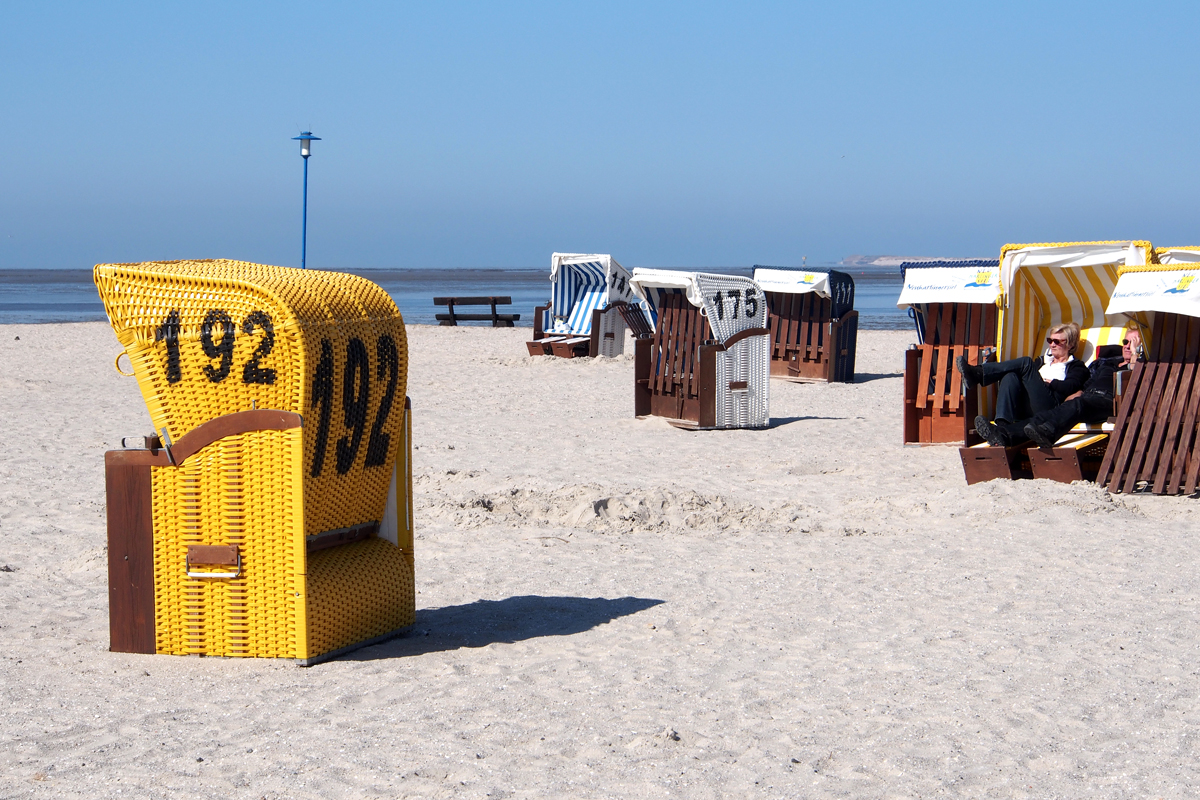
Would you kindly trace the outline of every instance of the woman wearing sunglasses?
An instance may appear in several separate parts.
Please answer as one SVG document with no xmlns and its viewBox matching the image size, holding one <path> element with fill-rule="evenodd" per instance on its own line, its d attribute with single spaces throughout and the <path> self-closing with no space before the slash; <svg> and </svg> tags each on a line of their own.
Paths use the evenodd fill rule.
<svg viewBox="0 0 1200 800">
<path fill-rule="evenodd" d="M 1079 342 L 1079 326 L 1073 322 L 1052 326 L 1046 341 L 1048 347 L 1045 355 L 1036 359 L 1025 356 L 1001 362 L 970 365 L 964 355 L 956 358 L 956 367 L 961 374 L 964 392 L 979 386 L 986 386 L 999 383 L 994 423 L 1010 423 L 1031 418 L 1037 413 L 1047 411 L 1059 405 L 1069 396 L 1081 390 L 1090 377 L 1089 368 L 1072 356 Z"/>
<path fill-rule="evenodd" d="M 1089 368 L 1089 378 L 1082 390 L 1067 397 L 1063 403 L 1052 409 L 1035 414 L 1032 418 L 1018 420 L 1009 424 L 989 422 L 983 415 L 976 418 L 975 423 L 977 433 L 993 446 L 1014 446 L 1031 439 L 1044 451 L 1050 452 L 1057 440 L 1078 423 L 1101 423 L 1114 413 L 1114 373 L 1130 370 L 1135 362 L 1142 359 L 1142 346 L 1140 333 L 1134 329 L 1127 332 L 1121 345 L 1108 345 L 1097 347 L 1096 356 Z"/>
</svg>

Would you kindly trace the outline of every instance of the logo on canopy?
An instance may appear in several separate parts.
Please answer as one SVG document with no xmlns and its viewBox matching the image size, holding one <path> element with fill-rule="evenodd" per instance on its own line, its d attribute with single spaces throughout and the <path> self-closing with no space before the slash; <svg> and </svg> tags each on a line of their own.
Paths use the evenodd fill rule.
<svg viewBox="0 0 1200 800">
<path fill-rule="evenodd" d="M 810 285 L 815 282 L 815 278 L 814 274 L 809 273 L 805 273 L 800 281 L 801 284 L 805 284 Z"/>
<path fill-rule="evenodd" d="M 1181 277 L 1175 287 L 1165 290 L 1168 293 L 1185 293 L 1189 291 L 1195 276 L 1191 275 Z"/>
<path fill-rule="evenodd" d="M 966 283 L 963 288 L 982 287 L 987 287 L 992 285 L 991 283 L 992 271 L 978 271 L 973 282 Z"/>
</svg>

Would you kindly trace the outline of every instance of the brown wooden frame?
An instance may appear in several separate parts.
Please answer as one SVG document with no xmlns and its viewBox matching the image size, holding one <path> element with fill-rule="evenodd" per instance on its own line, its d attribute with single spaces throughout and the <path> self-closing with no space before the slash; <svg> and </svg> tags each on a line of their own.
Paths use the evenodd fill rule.
<svg viewBox="0 0 1200 800">
<path fill-rule="evenodd" d="M 658 323 L 652 335 L 635 338 L 634 408 L 636 417 L 659 416 L 686 423 L 683 427 L 711 428 L 716 426 L 716 355 L 746 337 L 770 334 L 767 328 L 746 329 L 735 334 L 724 344 L 714 341 L 710 325 L 699 308 L 692 306 L 684 294 L 663 294 L 659 308 Z"/>
<path fill-rule="evenodd" d="M 829 272 L 832 297 L 826 298 L 814 293 L 794 293 L 766 291 L 772 344 L 770 368 L 770 376 L 805 381 L 853 382 L 858 322 L 858 312 L 853 310 L 854 283 L 851 277 L 845 273 Z"/>
<path fill-rule="evenodd" d="M 1200 318 L 1179 314 L 1156 313 L 1152 328 L 1148 361 L 1135 365 L 1096 481 L 1111 492 L 1133 492 L 1143 480 L 1148 490 L 1156 494 L 1196 493 L 1200 477 Z"/>
<path fill-rule="evenodd" d="M 974 419 L 978 412 L 978 392 L 969 392 L 963 397 L 961 377 L 954 365 L 957 356 L 965 354 L 970 364 L 978 364 L 981 349 L 996 346 L 997 307 L 992 304 L 943 303 L 927 305 L 925 341 L 906 351 L 904 379 L 904 444 L 956 443 L 969 445 L 981 442 L 974 429 Z"/>
</svg>

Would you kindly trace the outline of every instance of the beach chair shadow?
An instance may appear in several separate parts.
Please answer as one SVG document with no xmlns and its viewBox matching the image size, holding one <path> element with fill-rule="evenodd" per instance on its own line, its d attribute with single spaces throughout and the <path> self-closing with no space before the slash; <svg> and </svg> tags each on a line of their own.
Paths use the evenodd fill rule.
<svg viewBox="0 0 1200 800">
<path fill-rule="evenodd" d="M 497 600 L 481 600 L 465 604 L 417 610 L 415 625 L 398 638 L 342 656 L 344 660 L 372 660 L 407 657 L 466 648 L 476 648 L 500 643 L 509 644 L 536 638 L 573 635 L 587 631 L 618 618 L 635 614 L 666 602 L 660 599 L 632 597 L 612 598 L 524 595 Z"/>
</svg>

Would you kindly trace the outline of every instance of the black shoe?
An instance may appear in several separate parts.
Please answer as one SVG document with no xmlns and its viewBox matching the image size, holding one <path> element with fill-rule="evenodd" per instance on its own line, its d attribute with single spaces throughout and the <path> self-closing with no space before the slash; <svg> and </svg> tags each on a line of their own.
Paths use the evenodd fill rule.
<svg viewBox="0 0 1200 800">
<path fill-rule="evenodd" d="M 1007 447 L 1011 444 L 1008 437 L 1003 430 L 998 427 L 984 416 L 980 415 L 975 418 L 975 427 L 977 434 L 987 442 L 990 446 L 997 447 Z"/>
<path fill-rule="evenodd" d="M 1044 424 L 1037 424 L 1031 422 L 1025 426 L 1024 430 L 1025 434 L 1037 444 L 1038 448 L 1044 452 L 1048 453 L 1052 452 L 1057 438 L 1054 434 L 1055 432 L 1048 426 Z"/>
<path fill-rule="evenodd" d="M 963 394 L 975 388 L 981 384 L 983 375 L 981 367 L 969 364 L 966 356 L 957 356 L 955 360 L 955 364 L 958 371 L 962 377 L 962 386 Z"/>
</svg>

